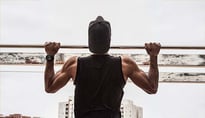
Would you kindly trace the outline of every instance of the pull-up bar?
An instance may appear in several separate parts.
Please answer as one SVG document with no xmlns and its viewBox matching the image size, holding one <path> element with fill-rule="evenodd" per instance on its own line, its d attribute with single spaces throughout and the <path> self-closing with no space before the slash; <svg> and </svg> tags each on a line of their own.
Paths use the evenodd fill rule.
<svg viewBox="0 0 205 118">
<path fill-rule="evenodd" d="M 23 45 L 7 44 L 0 44 L 0 48 L 44 48 L 44 45 L 40 45 L 28 44 Z M 161 49 L 205 49 L 205 46 L 161 46 Z M 144 46 L 125 46 L 121 45 L 123 46 L 117 45 L 119 46 L 112 46 L 109 48 L 114 49 L 144 49 Z M 88 48 L 88 46 L 82 45 L 61 45 L 60 49 L 61 48 L 65 48 L 76 49 L 84 49 Z"/>
</svg>

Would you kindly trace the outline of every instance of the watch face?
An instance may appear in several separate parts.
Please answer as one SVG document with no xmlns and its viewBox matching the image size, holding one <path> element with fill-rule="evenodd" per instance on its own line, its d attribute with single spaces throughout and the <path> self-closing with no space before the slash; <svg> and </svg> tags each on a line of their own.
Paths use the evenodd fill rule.
<svg viewBox="0 0 205 118">
<path fill-rule="evenodd" d="M 54 60 L 54 56 L 50 55 L 47 55 L 46 58 L 47 61 L 53 61 Z"/>
<path fill-rule="evenodd" d="M 47 59 L 50 60 L 52 59 L 49 55 Z"/>
</svg>

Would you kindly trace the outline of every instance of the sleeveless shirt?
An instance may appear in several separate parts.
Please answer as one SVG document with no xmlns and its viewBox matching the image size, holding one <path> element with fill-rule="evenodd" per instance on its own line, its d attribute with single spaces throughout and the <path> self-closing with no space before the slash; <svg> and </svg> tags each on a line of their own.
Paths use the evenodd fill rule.
<svg viewBox="0 0 205 118">
<path fill-rule="evenodd" d="M 123 77 L 121 59 L 120 57 L 116 57 L 108 55 L 93 55 L 85 57 L 80 57 L 78 58 L 77 67 L 76 77 L 74 82 L 75 88 L 74 104 L 74 108 L 75 118 L 119 118 L 121 117 L 120 112 L 120 107 L 123 95 L 123 90 L 125 83 L 125 81 Z"/>
</svg>

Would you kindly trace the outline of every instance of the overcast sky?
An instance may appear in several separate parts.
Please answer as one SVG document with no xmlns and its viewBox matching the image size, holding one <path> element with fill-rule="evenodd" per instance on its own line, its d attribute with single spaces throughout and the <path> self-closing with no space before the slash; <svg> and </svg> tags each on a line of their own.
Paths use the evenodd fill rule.
<svg viewBox="0 0 205 118">
<path fill-rule="evenodd" d="M 0 0 L 1 2 L 0 10 L 1 16 L 1 26 L 0 43 L 7 44 L 7 43 L 18 44 L 42 44 L 46 41 L 55 41 L 60 42 L 65 45 L 87 45 L 87 31 L 88 23 L 99 15 L 102 15 L 107 20 L 111 22 L 112 30 L 112 45 L 142 45 L 146 42 L 154 41 L 159 42 L 163 45 L 183 45 L 204 46 L 205 42 L 205 0 L 102 0 L 104 1 L 96 0 L 44 0 Z"/>
</svg>

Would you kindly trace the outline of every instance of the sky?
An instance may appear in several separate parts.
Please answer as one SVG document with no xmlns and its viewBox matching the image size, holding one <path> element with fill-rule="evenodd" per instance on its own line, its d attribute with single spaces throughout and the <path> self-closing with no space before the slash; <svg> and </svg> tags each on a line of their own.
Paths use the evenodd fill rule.
<svg viewBox="0 0 205 118">
<path fill-rule="evenodd" d="M 112 45 L 142 45 L 146 42 L 160 42 L 162 46 L 204 46 L 205 42 L 205 0 L 102 0 L 33 0 L 0 0 L 0 44 L 43 44 L 47 41 L 54 41 L 61 42 L 62 45 L 87 45 L 87 35 L 88 25 L 90 21 L 95 19 L 99 14 L 111 23 L 112 31 Z M 54 95 L 46 94 L 43 87 L 43 66 L 37 67 L 19 66 L 4 66 L 0 65 L 0 113 L 8 114 L 15 112 L 31 115 L 43 116 L 45 118 L 56 118 L 58 111 L 58 102 L 66 100 L 67 96 L 73 95 L 73 87 L 71 83 Z M 144 118 L 205 118 L 205 104 L 204 100 L 205 96 L 205 88 L 204 84 L 176 83 L 160 83 L 158 95 L 148 95 L 132 84 L 128 84 L 125 88 L 125 94 L 124 98 L 133 100 L 135 104 L 143 107 Z M 34 73 L 25 73 L 5 72 L 5 70 L 11 71 L 18 70 L 39 70 L 42 72 Z M 34 52 L 37 50 L 31 49 L 13 49 L 13 51 L 28 52 Z M 0 52 L 8 51 L 11 49 L 0 49 Z M 190 73 L 190 67 L 180 71 L 188 70 Z M 167 69 L 161 68 L 164 71 L 168 71 Z M 200 54 L 205 53 L 202 50 Z M 198 71 L 196 67 L 194 71 Z M 204 67 L 199 70 L 204 70 Z"/>
<path fill-rule="evenodd" d="M 0 9 L 1 17 L 0 21 L 1 25 L 0 43 L 7 44 L 44 44 L 45 41 L 53 41 L 60 42 L 64 45 L 87 45 L 87 35 L 88 25 L 90 21 L 95 19 L 98 15 L 102 15 L 107 20 L 111 23 L 112 31 L 112 45 L 142 45 L 146 42 L 159 42 L 163 45 L 196 46 L 204 46 L 205 42 L 205 0 L 106 0 L 102 1 L 96 0 L 57 0 L 1 0 Z"/>
</svg>

